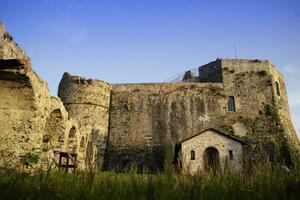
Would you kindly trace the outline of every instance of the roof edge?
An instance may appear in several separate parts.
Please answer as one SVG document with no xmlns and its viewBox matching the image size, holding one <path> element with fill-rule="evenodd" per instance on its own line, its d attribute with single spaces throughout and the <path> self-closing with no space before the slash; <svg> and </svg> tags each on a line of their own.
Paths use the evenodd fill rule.
<svg viewBox="0 0 300 200">
<path fill-rule="evenodd" d="M 236 141 L 242 144 L 243 145 L 245 145 L 245 142 L 240 139 L 237 138 L 233 136 L 222 132 L 214 128 L 208 128 L 190 137 L 185 139 L 180 142 L 179 143 L 181 144 L 199 135 L 200 135 L 205 132 L 210 130 L 215 132 L 226 137 Z"/>
</svg>

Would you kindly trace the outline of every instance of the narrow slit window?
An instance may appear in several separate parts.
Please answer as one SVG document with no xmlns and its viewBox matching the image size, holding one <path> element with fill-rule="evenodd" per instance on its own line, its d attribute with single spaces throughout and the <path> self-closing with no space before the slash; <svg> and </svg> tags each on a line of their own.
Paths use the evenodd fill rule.
<svg viewBox="0 0 300 200">
<path fill-rule="evenodd" d="M 191 152 L 191 160 L 195 160 L 195 151 L 193 149 Z"/>
<path fill-rule="evenodd" d="M 278 81 L 276 81 L 275 85 L 276 83 L 276 92 L 279 97 L 280 95 L 280 87 Z"/>
<path fill-rule="evenodd" d="M 70 130 L 69 134 L 69 138 L 75 138 L 76 132 L 76 128 L 73 126 Z"/>
<path fill-rule="evenodd" d="M 233 96 L 230 96 L 228 100 L 228 111 L 232 111 L 235 112 L 236 111 L 235 100 Z"/>
<path fill-rule="evenodd" d="M 229 150 L 229 159 L 232 160 L 233 160 L 233 151 L 231 150 Z"/>
</svg>

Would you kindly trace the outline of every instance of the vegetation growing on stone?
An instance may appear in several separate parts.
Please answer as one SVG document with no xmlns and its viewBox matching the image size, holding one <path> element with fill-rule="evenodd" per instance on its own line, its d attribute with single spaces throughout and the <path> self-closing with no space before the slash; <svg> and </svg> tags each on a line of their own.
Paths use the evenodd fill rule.
<svg viewBox="0 0 300 200">
<path fill-rule="evenodd" d="M 25 154 L 26 155 L 21 156 L 20 161 L 23 165 L 27 167 L 31 167 L 35 164 L 37 164 L 40 158 L 38 154 L 29 152 Z"/>
<path fill-rule="evenodd" d="M 210 85 L 209 85 L 208 89 L 210 93 L 215 94 L 213 95 L 221 96 L 225 97 L 224 93 L 222 92 L 224 92 L 222 88 L 217 87 Z"/>
<path fill-rule="evenodd" d="M 225 124 L 221 126 L 220 129 L 229 134 L 234 135 L 234 130 L 232 126 L 227 124 Z"/>
<path fill-rule="evenodd" d="M 50 133 L 47 134 L 46 133 L 43 137 L 43 142 L 46 143 L 51 142 L 52 138 L 53 140 L 54 134 Z"/>
</svg>

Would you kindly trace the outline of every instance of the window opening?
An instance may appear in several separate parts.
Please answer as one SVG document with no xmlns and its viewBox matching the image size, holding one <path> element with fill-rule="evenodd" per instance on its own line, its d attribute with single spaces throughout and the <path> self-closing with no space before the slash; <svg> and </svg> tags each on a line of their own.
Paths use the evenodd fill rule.
<svg viewBox="0 0 300 200">
<path fill-rule="evenodd" d="M 229 159 L 232 160 L 233 160 L 233 151 L 231 150 L 229 150 Z"/>
<path fill-rule="evenodd" d="M 228 111 L 232 111 L 235 112 L 236 111 L 235 100 L 233 96 L 230 96 L 228 100 Z"/>
<path fill-rule="evenodd" d="M 191 160 L 195 160 L 195 151 L 193 149 L 191 152 Z"/>
<path fill-rule="evenodd" d="M 278 81 L 276 81 L 276 92 L 279 97 L 280 95 L 280 89 Z"/>
</svg>

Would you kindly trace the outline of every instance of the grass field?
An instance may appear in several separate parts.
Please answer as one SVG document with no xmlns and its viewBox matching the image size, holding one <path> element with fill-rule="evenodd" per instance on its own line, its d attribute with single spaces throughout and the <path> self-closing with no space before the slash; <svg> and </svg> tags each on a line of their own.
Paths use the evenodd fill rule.
<svg viewBox="0 0 300 200">
<path fill-rule="evenodd" d="M 176 175 L 170 170 L 166 170 L 167 172 L 155 175 L 146 173 L 138 174 L 133 171 L 126 173 L 100 172 L 83 172 L 78 171 L 74 174 L 61 171 L 52 170 L 51 172 L 32 175 L 16 173 L 1 173 L 0 178 L 0 200 L 10 199 L 8 200 L 20 199 L 28 200 L 39 199 L 131 199 L 214 199 L 260 199 L 264 200 L 269 199 L 300 199 L 299 192 L 294 186 L 297 181 L 300 181 L 300 170 L 297 165 L 291 172 L 287 172 L 279 166 L 275 167 L 267 163 L 256 167 L 251 170 L 233 174 L 229 172 L 203 174 L 198 176 L 180 175 Z M 287 191 L 290 186 L 291 192 Z"/>
</svg>

